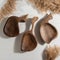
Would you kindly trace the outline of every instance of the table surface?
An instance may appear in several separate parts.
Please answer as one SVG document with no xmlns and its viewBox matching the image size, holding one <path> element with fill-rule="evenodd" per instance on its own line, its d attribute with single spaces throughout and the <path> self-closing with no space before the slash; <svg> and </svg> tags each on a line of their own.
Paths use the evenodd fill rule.
<svg viewBox="0 0 60 60">
<path fill-rule="evenodd" d="M 49 46 L 54 46 L 55 45 L 60 46 L 60 14 L 55 14 L 54 16 L 53 14 L 53 19 L 49 21 L 51 24 L 55 26 L 58 32 L 58 34 L 56 38 L 49 44 L 46 44 L 46 42 L 43 46 L 39 41 L 37 47 L 35 47 L 37 48 L 32 51 L 28 52 L 22 52 L 18 49 L 20 49 L 20 43 L 21 35 L 22 37 L 24 30 L 25 32 L 26 26 L 27 28 L 26 32 L 28 29 L 28 27 L 31 27 L 31 21 L 28 21 L 28 24 L 27 22 L 25 23 L 19 23 L 19 25 L 20 35 L 16 37 L 12 37 L 12 38 L 5 36 L 3 32 L 3 28 L 6 21 L 5 19 L 1 21 L 3 22 L 0 23 L 0 60 L 44 60 L 42 58 L 42 54 L 45 47 L 51 45 Z M 10 16 L 12 15 L 19 16 L 26 14 L 29 14 L 29 16 L 27 17 L 31 18 L 35 16 L 38 16 L 40 20 L 43 16 L 44 18 L 44 15 L 47 13 L 40 13 L 42 12 L 39 13 L 36 9 L 31 6 L 31 4 L 26 2 L 26 0 L 17 0 L 16 12 L 15 10 Z M 1 0 L 0 3 L 0 7 L 1 9 L 1 5 L 2 7 L 5 1 L 6 3 L 6 0 Z M 56 60 L 60 60 L 60 57 L 59 57 L 57 58 L 56 59 Z M 36 27 L 36 26 L 38 22 L 38 20 L 35 25 L 35 29 Z M 38 27 L 37 29 L 39 29 Z M 40 40 L 36 40 L 38 41 Z"/>
</svg>

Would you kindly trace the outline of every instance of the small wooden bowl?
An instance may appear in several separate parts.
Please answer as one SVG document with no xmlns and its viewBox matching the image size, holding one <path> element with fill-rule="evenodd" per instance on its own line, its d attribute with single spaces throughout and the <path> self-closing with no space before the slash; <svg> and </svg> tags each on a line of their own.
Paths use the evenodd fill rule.
<svg viewBox="0 0 60 60">
<path fill-rule="evenodd" d="M 25 32 L 22 38 L 22 40 L 21 44 L 22 42 L 21 46 L 21 50 L 26 52 L 27 51 L 31 51 L 35 49 L 37 45 L 36 39 L 32 32 L 34 24 L 34 23 L 38 18 L 39 17 L 34 17 L 32 20 L 32 29 L 29 31 Z"/>
<path fill-rule="evenodd" d="M 40 27 L 40 32 L 41 38 L 42 38 L 44 42 L 49 43 L 57 36 L 57 31 L 55 27 L 49 23 L 48 22 L 51 18 L 52 20 L 52 15 L 50 13 L 48 16 L 48 14 L 41 20 Z"/>
<path fill-rule="evenodd" d="M 29 15 L 25 15 L 20 17 L 14 16 L 9 17 L 7 21 L 4 26 L 3 30 L 4 34 L 10 37 L 14 37 L 18 35 L 19 33 L 19 29 L 18 22 L 25 22 L 27 20 L 27 16 Z"/>
</svg>

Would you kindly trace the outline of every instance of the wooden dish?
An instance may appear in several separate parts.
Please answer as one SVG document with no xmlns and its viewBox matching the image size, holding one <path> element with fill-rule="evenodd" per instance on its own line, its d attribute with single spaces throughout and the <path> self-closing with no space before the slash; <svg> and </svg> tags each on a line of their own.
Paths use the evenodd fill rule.
<svg viewBox="0 0 60 60">
<path fill-rule="evenodd" d="M 52 20 L 52 15 L 50 13 L 48 16 L 48 13 L 45 17 L 45 18 L 42 19 L 40 26 L 40 34 L 44 42 L 49 43 L 57 36 L 57 31 L 55 27 L 49 23 L 48 22 L 51 18 Z"/>
<path fill-rule="evenodd" d="M 32 32 L 34 24 L 34 23 L 38 18 L 39 17 L 34 17 L 32 20 L 32 29 L 29 31 L 25 32 L 22 38 L 22 40 L 21 44 L 22 42 L 21 46 L 21 50 L 26 52 L 27 51 L 31 51 L 35 49 L 37 45 L 36 39 Z"/>
<path fill-rule="evenodd" d="M 18 22 L 23 22 L 27 20 L 27 16 L 29 15 L 25 15 L 20 17 L 14 16 L 9 17 L 7 21 L 4 26 L 3 30 L 4 34 L 10 37 L 14 37 L 18 35 L 19 33 L 19 29 Z"/>
</svg>

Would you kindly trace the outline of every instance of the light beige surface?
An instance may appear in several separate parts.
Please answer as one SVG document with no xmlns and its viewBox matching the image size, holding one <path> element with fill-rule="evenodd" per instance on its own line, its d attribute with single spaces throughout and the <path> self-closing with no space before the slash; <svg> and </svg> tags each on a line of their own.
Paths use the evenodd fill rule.
<svg viewBox="0 0 60 60">
<path fill-rule="evenodd" d="M 20 49 L 19 48 L 19 44 L 20 46 L 19 42 L 19 38 L 18 40 L 17 37 L 12 38 L 6 37 L 3 33 L 3 29 L 5 21 L 5 20 L 1 22 L 0 25 L 0 60 L 42 60 L 42 53 L 47 44 L 42 45 L 38 43 L 38 45 L 36 49 L 30 52 L 22 53 L 18 53 L 13 51 Z M 38 12 L 34 9 L 32 7 L 30 4 L 25 2 L 25 0 L 17 0 L 17 4 L 18 2 L 16 10 L 13 14 L 10 15 L 22 16 L 20 15 L 27 14 L 28 12 L 29 16 L 30 17 L 37 16 L 41 19 L 45 14 L 40 13 Z M 57 29 L 58 30 L 58 34 L 57 38 L 52 41 L 49 45 L 53 45 L 52 46 L 55 44 L 59 46 L 60 46 L 60 15 L 54 15 L 53 18 L 54 16 L 53 20 L 50 21 L 50 23 L 54 25 Z M 21 24 L 23 23 L 19 24 L 20 25 L 20 29 L 21 35 L 23 31 L 24 33 L 26 26 L 26 24 L 25 23 Z M 60 60 L 60 57 L 56 59 L 56 60 Z M 6 1 L 7 0 L 3 0 L 3 3 Z M 1 2 L 2 0 L 0 0 L 0 4 Z"/>
</svg>

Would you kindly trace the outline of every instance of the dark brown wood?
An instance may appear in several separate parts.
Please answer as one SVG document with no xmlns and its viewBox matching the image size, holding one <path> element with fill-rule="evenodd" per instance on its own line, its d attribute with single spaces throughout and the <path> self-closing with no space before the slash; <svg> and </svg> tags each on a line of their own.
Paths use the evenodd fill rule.
<svg viewBox="0 0 60 60">
<path fill-rule="evenodd" d="M 25 32 L 22 38 L 21 49 L 21 50 L 26 52 L 27 51 L 31 51 L 35 49 L 37 45 L 36 39 L 32 32 L 34 24 L 34 22 L 39 18 L 35 17 L 32 19 L 32 27 L 31 31 L 29 31 Z"/>
<path fill-rule="evenodd" d="M 6 35 L 10 37 L 14 37 L 18 35 L 19 34 L 19 30 L 18 23 L 16 19 L 18 17 L 13 16 L 9 18 L 8 19 L 3 29 L 3 30 L 5 34 Z"/>
<path fill-rule="evenodd" d="M 25 32 L 23 36 L 21 48 L 22 51 L 26 52 L 27 51 L 31 51 L 35 49 L 37 45 L 36 39 L 35 38 L 31 33 L 30 31 L 26 32 Z"/>
<path fill-rule="evenodd" d="M 5 24 L 4 29 L 3 27 L 3 31 L 5 34 L 6 35 L 10 37 L 14 37 L 18 35 L 19 33 L 19 29 L 18 22 L 25 22 L 27 20 L 27 16 L 29 15 L 24 15 L 20 17 L 14 16 L 9 17 L 6 23 Z"/>
</svg>

